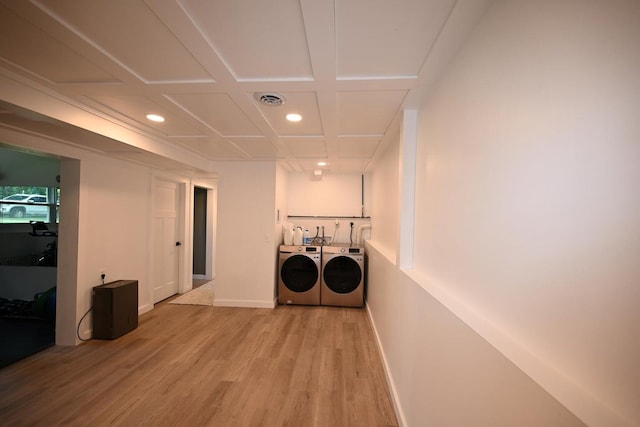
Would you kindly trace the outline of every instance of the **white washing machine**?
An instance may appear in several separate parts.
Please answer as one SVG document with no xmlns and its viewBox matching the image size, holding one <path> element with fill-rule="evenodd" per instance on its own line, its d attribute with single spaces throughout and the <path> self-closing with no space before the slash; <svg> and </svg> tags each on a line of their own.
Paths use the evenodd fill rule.
<svg viewBox="0 0 640 427">
<path fill-rule="evenodd" d="M 356 307 L 362 307 L 364 304 L 364 251 L 363 247 L 346 244 L 337 244 L 329 246 L 322 246 L 322 268 L 321 297 L 320 301 L 321 305 Z"/>
<path fill-rule="evenodd" d="M 283 304 L 316 305 L 320 305 L 321 246 L 298 246 L 280 245 L 279 254 L 278 303 Z"/>
</svg>

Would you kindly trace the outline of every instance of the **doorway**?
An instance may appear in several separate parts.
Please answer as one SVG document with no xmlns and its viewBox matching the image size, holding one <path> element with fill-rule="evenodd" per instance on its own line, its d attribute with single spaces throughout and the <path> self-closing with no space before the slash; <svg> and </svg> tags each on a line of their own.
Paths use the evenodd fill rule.
<svg viewBox="0 0 640 427">
<path fill-rule="evenodd" d="M 192 284 L 194 288 L 213 281 L 215 277 L 214 268 L 214 251 L 216 224 L 216 201 L 215 184 L 209 182 L 203 181 L 193 186 L 193 234 L 192 239 L 193 245 L 192 252 L 193 256 L 192 279 Z"/>
<path fill-rule="evenodd" d="M 0 368 L 38 352 L 55 344 L 56 328 L 56 315 L 58 230 L 59 182 L 61 160 L 52 156 L 36 155 L 0 145 L 0 198 L 7 203 L 1 203 L 0 220 L 0 303 Z"/>
<path fill-rule="evenodd" d="M 199 187 L 194 187 L 194 194 L 193 198 L 194 202 L 193 217 L 193 275 L 194 281 L 198 279 L 202 280 L 206 280 L 206 260 L 207 252 L 206 248 L 207 226 L 207 189 Z"/>
<path fill-rule="evenodd" d="M 182 243 L 180 237 L 180 199 L 180 192 L 182 187 L 179 183 L 158 178 L 155 182 L 154 191 L 154 212 L 153 235 L 154 242 L 153 265 L 153 300 L 154 304 L 178 293 L 180 286 L 180 256 Z"/>
</svg>

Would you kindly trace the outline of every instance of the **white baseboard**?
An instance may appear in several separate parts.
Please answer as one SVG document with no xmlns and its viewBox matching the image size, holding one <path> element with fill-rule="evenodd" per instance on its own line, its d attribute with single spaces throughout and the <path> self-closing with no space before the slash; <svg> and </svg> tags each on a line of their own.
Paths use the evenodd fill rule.
<svg viewBox="0 0 640 427">
<path fill-rule="evenodd" d="M 138 314 L 139 316 L 147 312 L 151 311 L 154 307 L 154 305 L 152 304 L 144 304 L 146 305 L 139 306 L 138 309 Z"/>
<path fill-rule="evenodd" d="M 390 372 L 387 360 L 370 308 L 368 304 L 365 304 L 366 309 L 372 329 L 373 330 L 377 345 L 382 361 L 386 380 L 391 393 L 391 398 L 399 427 L 403 427 L 407 425 L 402 409 L 396 387 Z"/>
</svg>

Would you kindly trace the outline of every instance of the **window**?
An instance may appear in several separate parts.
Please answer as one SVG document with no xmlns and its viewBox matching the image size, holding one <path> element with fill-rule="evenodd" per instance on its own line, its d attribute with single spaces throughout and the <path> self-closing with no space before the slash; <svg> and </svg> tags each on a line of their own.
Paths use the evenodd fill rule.
<svg viewBox="0 0 640 427">
<path fill-rule="evenodd" d="M 31 221 L 42 221 L 46 223 L 57 223 L 59 220 L 59 211 L 60 189 L 57 187 L 37 187 L 15 186 L 0 186 L 0 223 L 8 224 L 11 223 L 28 223 Z"/>
</svg>

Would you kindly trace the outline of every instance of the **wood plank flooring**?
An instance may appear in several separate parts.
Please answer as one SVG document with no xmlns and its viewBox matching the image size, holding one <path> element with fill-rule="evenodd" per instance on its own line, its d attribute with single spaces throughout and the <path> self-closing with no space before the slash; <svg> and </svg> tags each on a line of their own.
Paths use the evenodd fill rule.
<svg viewBox="0 0 640 427">
<path fill-rule="evenodd" d="M 274 309 L 257 309 L 172 305 L 162 302 L 152 311 L 140 317 L 137 329 L 114 341 L 93 340 L 73 348 L 55 347 L 0 370 L 0 425 L 42 425 L 213 426 L 397 426 L 378 350 L 365 310 L 352 308 L 280 306 Z"/>
</svg>

